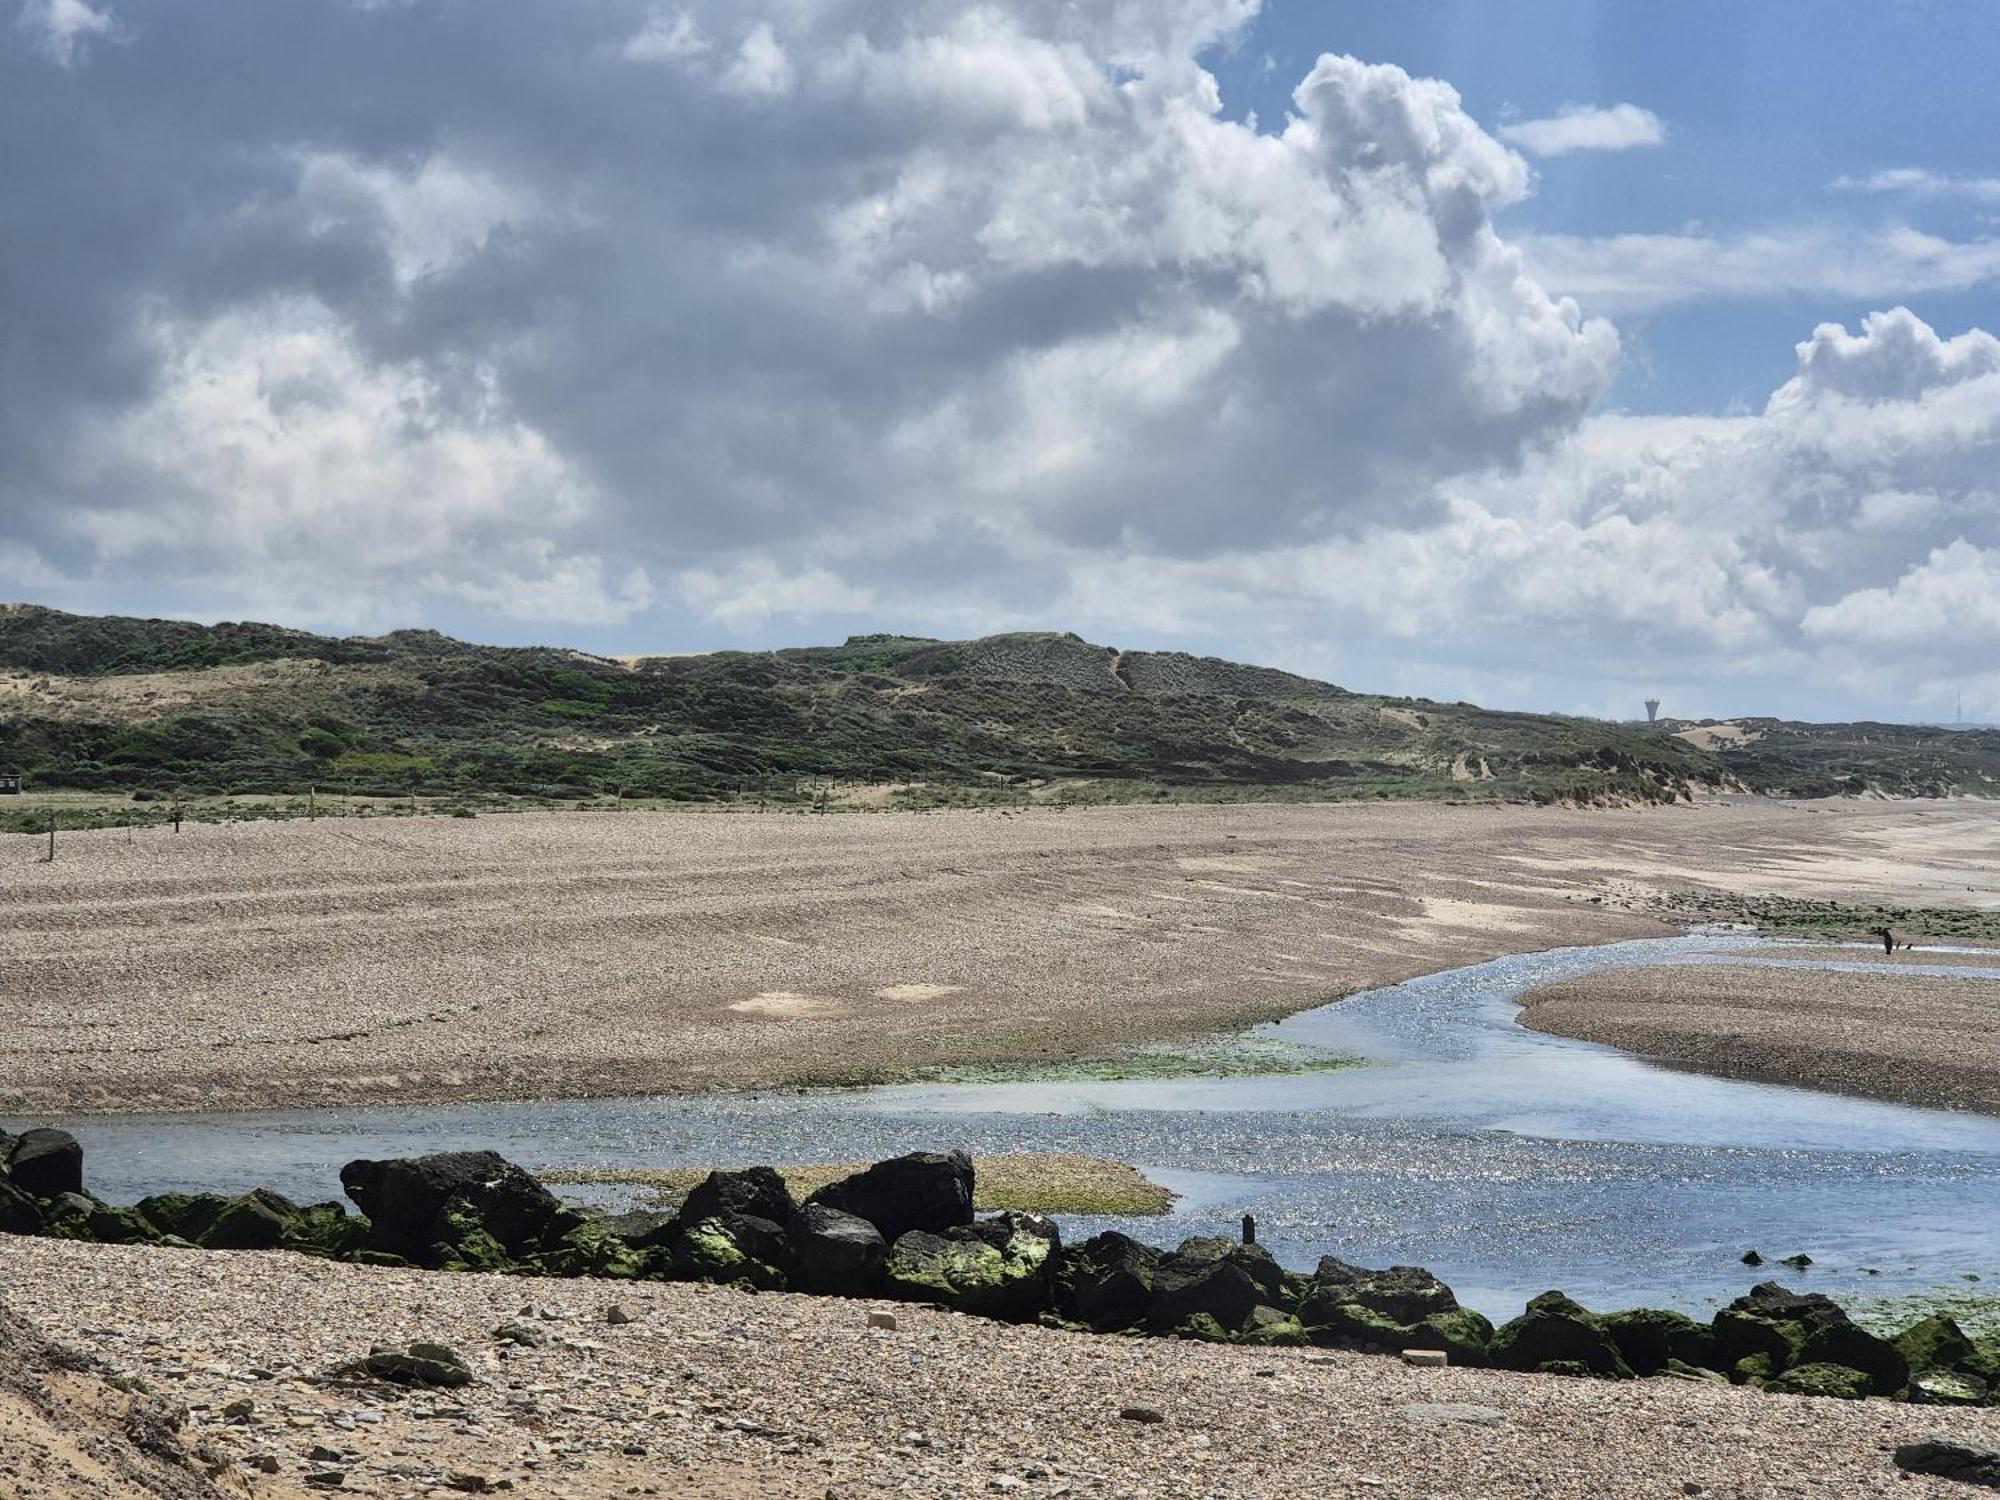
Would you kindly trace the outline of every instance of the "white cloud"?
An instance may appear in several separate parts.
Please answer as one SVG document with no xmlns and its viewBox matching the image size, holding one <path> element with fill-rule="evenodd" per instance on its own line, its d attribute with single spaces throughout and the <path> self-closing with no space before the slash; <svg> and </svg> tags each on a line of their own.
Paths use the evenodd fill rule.
<svg viewBox="0 0 2000 1500">
<path fill-rule="evenodd" d="M 683 10 L 670 15 L 659 11 L 649 16 L 642 28 L 623 43 L 621 53 L 625 59 L 638 62 L 680 62 L 704 56 L 711 50 L 711 44 L 689 13 Z"/>
<path fill-rule="evenodd" d="M 1619 151 L 1663 145 L 1666 135 L 1664 122 L 1653 112 L 1628 102 L 1607 107 L 1567 106 L 1555 116 L 1510 122 L 1501 126 L 1496 133 L 1503 140 L 1537 156 L 1550 157 L 1581 151 Z"/>
<path fill-rule="evenodd" d="M 1890 585 L 1857 590 L 1807 611 L 1801 624 L 1808 637 L 1863 648 L 1909 648 L 1990 651 L 2000 640 L 2000 550 L 1979 547 L 1961 538 L 1932 551 Z"/>
<path fill-rule="evenodd" d="M 1929 199 L 1962 198 L 1985 203 L 2000 203 L 2000 177 L 1972 177 L 1944 174 L 1921 168 L 1894 168 L 1859 176 L 1844 175 L 1833 180 L 1828 186 L 1839 191 L 1897 194 Z"/>
<path fill-rule="evenodd" d="M 741 43 L 734 59 L 722 77 L 722 86 L 730 92 L 752 98 L 774 98 L 788 92 L 793 85 L 794 71 L 790 58 L 778 40 L 771 23 L 763 22 L 753 28 Z"/>
<path fill-rule="evenodd" d="M 85 0 L 23 0 L 17 16 L 17 26 L 44 55 L 61 67 L 73 68 L 82 60 L 91 39 L 115 40 L 120 33 L 119 23 L 108 9 L 91 5 Z"/>
<path fill-rule="evenodd" d="M 1534 274 L 1554 290 L 1577 299 L 1595 311 L 1618 314 L 1711 300 L 1805 293 L 1852 299 L 1892 298 L 1929 292 L 1965 290 L 2000 278 L 2000 239 L 1950 240 L 1905 227 L 1863 233 L 1829 224 L 1730 234 L 1632 234 L 1598 237 L 1543 234 L 1523 237 L 1520 247 Z"/>
</svg>

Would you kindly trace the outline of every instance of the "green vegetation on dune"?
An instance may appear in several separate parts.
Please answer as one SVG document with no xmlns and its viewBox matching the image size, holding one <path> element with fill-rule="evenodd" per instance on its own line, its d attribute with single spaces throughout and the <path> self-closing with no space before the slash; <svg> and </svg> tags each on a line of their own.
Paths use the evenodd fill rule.
<svg viewBox="0 0 2000 1500">
<path fill-rule="evenodd" d="M 1281 671 L 1174 653 L 1116 651 L 1061 634 L 1015 634 L 959 643 L 874 634 L 838 646 L 615 661 L 558 649 L 480 647 L 422 630 L 338 641 L 271 626 L 79 617 L 19 604 L 0 608 L 0 772 L 25 772 L 32 792 L 93 794 L 106 806 L 131 798 L 344 797 L 459 799 L 482 805 L 633 801 L 743 801 L 845 808 L 1241 799 L 1412 799 L 1596 804 L 1674 800 L 1706 787 L 1808 790 L 1850 774 L 1883 791 L 1979 790 L 1989 756 L 2000 772 L 2000 736 L 1959 736 L 1902 775 L 1892 738 L 1868 737 L 1847 772 L 1834 750 L 1815 756 L 1776 730 L 1713 751 L 1656 728 L 1360 694 Z M 46 814 L 0 806 L 0 826 L 37 827 Z"/>
</svg>

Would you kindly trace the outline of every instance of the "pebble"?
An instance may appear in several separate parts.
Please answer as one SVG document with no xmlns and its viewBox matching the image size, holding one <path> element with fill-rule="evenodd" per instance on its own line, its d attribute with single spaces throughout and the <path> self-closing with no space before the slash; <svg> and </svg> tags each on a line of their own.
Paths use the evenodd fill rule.
<svg viewBox="0 0 2000 1500">
<path fill-rule="evenodd" d="M 1425 1349 L 1407 1349 L 1401 1352 L 1403 1361 L 1406 1365 L 1419 1368 L 1438 1368 L 1447 1366 L 1448 1359 L 1446 1351 Z"/>
<path fill-rule="evenodd" d="M 1119 1416 L 1126 1420 L 1143 1424 L 1159 1424 L 1166 1420 L 1165 1413 L 1157 1408 L 1140 1405 L 1128 1405 L 1120 1409 Z"/>
<path fill-rule="evenodd" d="M 867 1315 L 867 1328 L 886 1331 L 896 1331 L 899 1325 L 896 1313 L 885 1311 L 870 1311 Z"/>
</svg>

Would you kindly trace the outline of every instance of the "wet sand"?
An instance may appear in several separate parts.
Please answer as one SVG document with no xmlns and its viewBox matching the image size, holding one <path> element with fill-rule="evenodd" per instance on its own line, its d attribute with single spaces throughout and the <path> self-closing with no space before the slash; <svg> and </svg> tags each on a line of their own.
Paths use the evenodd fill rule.
<svg viewBox="0 0 2000 1500">
<path fill-rule="evenodd" d="M 2000 980 L 1898 974 L 1884 961 L 1876 973 L 1827 972 L 1716 964 L 1629 968 L 1533 990 L 1523 997 L 1522 1023 L 1535 1030 L 1606 1044 L 1714 1073 L 1922 1105 L 1939 1105 L 2000 1113 Z"/>
<path fill-rule="evenodd" d="M 1354 991 L 1511 952 L 1656 934 L 1667 891 L 1759 892 L 1828 899 L 1967 902 L 2000 855 L 2000 809 L 1985 803 L 1714 804 L 1647 811 L 1271 805 L 909 814 L 593 813 L 240 824 L 65 836 L 53 865 L 30 838 L 0 843 L 0 1115 L 632 1094 L 879 1081 L 930 1066 L 1059 1059 L 1263 1022 Z"/>
</svg>

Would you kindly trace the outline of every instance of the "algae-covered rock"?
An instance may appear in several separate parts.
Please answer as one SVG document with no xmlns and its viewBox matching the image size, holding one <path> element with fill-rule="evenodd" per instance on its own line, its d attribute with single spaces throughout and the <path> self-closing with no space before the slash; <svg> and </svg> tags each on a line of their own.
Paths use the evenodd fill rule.
<svg viewBox="0 0 2000 1500">
<path fill-rule="evenodd" d="M 302 1218 L 299 1206 L 275 1192 L 259 1189 L 228 1200 L 221 1205 L 195 1240 L 204 1248 L 223 1250 L 263 1250 L 279 1248 Z"/>
<path fill-rule="evenodd" d="M 208 1193 L 165 1193 L 142 1198 L 134 1207 L 163 1236 L 176 1237 L 197 1245 L 202 1237 L 231 1200 L 224 1195 Z"/>
<path fill-rule="evenodd" d="M 413 1159 L 351 1161 L 340 1171 L 343 1188 L 371 1222 L 369 1248 L 427 1266 L 458 1269 L 507 1269 L 518 1259 L 552 1249 L 583 1217 L 565 1206 L 529 1174 L 491 1151 L 444 1153 Z"/>
<path fill-rule="evenodd" d="M 1902 1331 L 1893 1341 L 1912 1371 L 1956 1370 L 1968 1367 L 1977 1357 L 1977 1348 L 1952 1317 L 1942 1314 L 1933 1314 Z"/>
<path fill-rule="evenodd" d="M 1916 1372 L 1910 1378 L 1907 1389 L 1908 1399 L 1915 1405 L 1977 1406 L 1987 1404 L 1992 1391 L 1988 1383 L 1977 1376 L 1948 1370 L 1932 1370 Z"/>
<path fill-rule="evenodd" d="M 939 1234 L 912 1230 L 893 1243 L 884 1265 L 884 1285 L 891 1295 L 911 1300 L 934 1301 L 963 1312 L 1016 1321 L 1032 1320 L 1053 1305 L 1061 1238 L 1053 1222 L 1040 1215 L 1006 1212 L 970 1225 L 961 1225 Z"/>
<path fill-rule="evenodd" d="M 1106 1231 L 1064 1251 L 1057 1277 L 1057 1307 L 1064 1318 L 1102 1333 L 1135 1328 L 1144 1322 L 1153 1292 L 1154 1278 L 1164 1252 L 1115 1231 Z"/>
<path fill-rule="evenodd" d="M 1283 1274 L 1266 1249 L 1221 1238 L 1199 1237 L 1186 1240 L 1172 1253 L 1163 1257 L 1153 1272 L 1153 1294 L 1148 1306 L 1147 1326 L 1161 1332 L 1176 1331 L 1197 1315 L 1206 1314 L 1229 1334 L 1241 1330 L 1255 1307 L 1276 1305 L 1282 1301 Z"/>
<path fill-rule="evenodd" d="M 1633 1373 L 1599 1318 L 1557 1290 L 1532 1298 L 1522 1316 L 1500 1327 L 1494 1335 L 1490 1348 L 1491 1363 L 1501 1368 L 1548 1373 L 1583 1373 L 1606 1378 L 1627 1378 Z"/>
<path fill-rule="evenodd" d="M 1872 1379 L 1866 1372 L 1843 1365 L 1819 1362 L 1807 1362 L 1780 1373 L 1768 1381 L 1764 1389 L 1777 1393 L 1845 1399 L 1862 1399 L 1874 1392 Z"/>
<path fill-rule="evenodd" d="M 1839 1321 L 1829 1321 L 1810 1327 L 1798 1361 L 1802 1365 L 1831 1365 L 1856 1371 L 1868 1377 L 1871 1394 L 1890 1396 L 1905 1387 L 1909 1376 L 1907 1361 L 1894 1344 L 1870 1333 L 1844 1318 Z"/>
<path fill-rule="evenodd" d="M 1260 1347 L 1302 1347 L 1309 1342 L 1306 1330 L 1297 1317 L 1278 1308 L 1260 1306 L 1252 1309 L 1237 1336 L 1237 1342 Z"/>
<path fill-rule="evenodd" d="M 654 1275 L 672 1266 L 669 1252 L 639 1248 L 608 1219 L 589 1219 L 564 1234 L 553 1247 L 527 1259 L 526 1268 L 542 1275 L 570 1277 L 588 1276 L 616 1279 L 635 1279 Z"/>
<path fill-rule="evenodd" d="M 1720 1310 L 1711 1323 L 1715 1359 L 1720 1369 L 1733 1370 L 1752 1357 L 1764 1360 L 1767 1375 L 1777 1373 L 1796 1361 L 1805 1341 L 1806 1329 L 1797 1322 L 1769 1319 L 1731 1307 Z"/>
<path fill-rule="evenodd" d="M 683 1217 L 673 1252 L 673 1263 L 677 1273 L 688 1279 L 766 1290 L 782 1290 L 788 1285 L 785 1268 L 789 1253 L 783 1229 L 778 1223 L 750 1214 L 726 1212 L 690 1223 Z"/>
<path fill-rule="evenodd" d="M 787 1227 L 790 1282 L 794 1289 L 823 1295 L 866 1296 L 877 1293 L 889 1247 L 872 1222 L 822 1203 L 807 1203 L 795 1213 Z"/>
<path fill-rule="evenodd" d="M 973 1165 L 966 1153 L 955 1151 L 947 1153 L 917 1152 L 874 1164 L 863 1171 L 823 1187 L 808 1199 L 870 1221 L 891 1247 L 910 1231 L 938 1234 L 973 1223 Z"/>
<path fill-rule="evenodd" d="M 1650 1376 L 1662 1372 L 1671 1361 L 1697 1367 L 1712 1367 L 1717 1358 L 1712 1331 L 1683 1314 L 1666 1310 L 1641 1308 L 1603 1314 L 1599 1321 L 1617 1347 L 1621 1358 L 1637 1376 Z"/>
<path fill-rule="evenodd" d="M 1314 1343 L 1385 1350 L 1443 1349 L 1455 1365 L 1486 1364 L 1494 1328 L 1482 1315 L 1459 1306 L 1451 1290 L 1428 1271 L 1408 1266 L 1373 1272 L 1327 1256 L 1322 1261 L 1301 1303 L 1299 1317 Z"/>
</svg>

